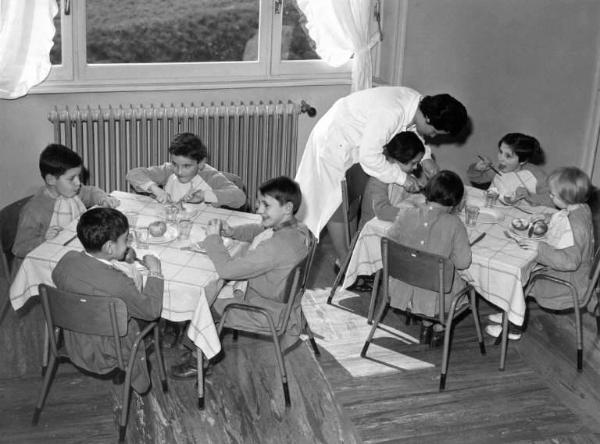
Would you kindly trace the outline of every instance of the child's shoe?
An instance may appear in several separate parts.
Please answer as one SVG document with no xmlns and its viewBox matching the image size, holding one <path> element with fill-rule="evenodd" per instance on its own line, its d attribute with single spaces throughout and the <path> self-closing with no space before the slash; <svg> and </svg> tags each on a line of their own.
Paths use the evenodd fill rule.
<svg viewBox="0 0 600 444">
<path fill-rule="evenodd" d="M 490 336 L 497 338 L 501 335 L 502 331 L 502 326 L 497 324 L 495 324 L 486 326 L 485 331 Z M 519 340 L 521 337 L 521 333 L 517 332 L 513 329 L 509 327 L 508 340 Z"/>
</svg>

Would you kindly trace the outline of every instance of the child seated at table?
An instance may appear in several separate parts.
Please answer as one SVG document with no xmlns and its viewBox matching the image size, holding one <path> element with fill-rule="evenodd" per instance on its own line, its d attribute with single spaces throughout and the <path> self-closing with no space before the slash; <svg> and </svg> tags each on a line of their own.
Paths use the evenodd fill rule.
<svg viewBox="0 0 600 444">
<path fill-rule="evenodd" d="M 497 190 L 499 194 L 506 203 L 514 203 L 523 198 L 534 205 L 551 205 L 547 189 L 546 174 L 536 163 L 541 161 L 543 154 L 539 142 L 534 137 L 519 133 L 508 133 L 498 141 L 498 163 L 497 170 L 502 174 L 497 174 L 493 169 L 491 161 L 485 157 L 469 166 L 467 173 L 469 180 L 476 186 L 486 188 L 491 182 L 491 187 Z"/>
<path fill-rule="evenodd" d="M 246 194 L 216 169 L 207 164 L 208 151 L 201 139 L 192 133 L 181 133 L 176 136 L 169 147 L 171 161 L 159 166 L 144 167 L 134 168 L 128 172 L 126 178 L 136 190 L 152 193 L 160 203 L 173 202 L 198 203 L 205 202 L 214 206 L 226 206 L 232 208 L 241 208 L 246 202 Z"/>
<path fill-rule="evenodd" d="M 372 176 L 368 180 L 362 197 L 360 229 L 367 222 L 374 217 L 386 221 L 394 221 L 398 212 L 399 206 L 408 196 L 408 192 L 401 186 L 397 184 L 387 184 Z M 405 173 L 412 173 L 418 166 L 425 153 L 424 145 L 418 136 L 412 132 L 400 132 L 393 137 L 388 144 L 384 146 L 384 154 L 389 162 L 398 164 Z"/>
<path fill-rule="evenodd" d="M 50 144 L 42 151 L 39 161 L 39 169 L 45 185 L 39 189 L 23 208 L 20 214 L 17 231 L 12 251 L 20 264 L 27 254 L 45 241 L 56 237 L 62 229 L 76 219 L 90 207 L 96 205 L 115 208 L 120 204 L 119 200 L 108 195 L 98 187 L 81 185 L 80 176 L 83 167 L 81 156 L 65 146 L 58 144 Z"/>
<path fill-rule="evenodd" d="M 102 208 L 94 208 L 83 214 L 77 225 L 77 236 L 86 251 L 69 251 L 58 262 L 52 273 L 52 278 L 57 289 L 88 295 L 117 297 L 125 301 L 130 317 L 147 321 L 156 319 L 161 314 L 164 285 L 160 260 L 152 255 L 144 255 L 143 262 L 149 270 L 149 276 L 142 290 L 138 289 L 134 281 L 123 273 L 114 262 L 123 259 L 127 249 L 127 239 L 129 228 L 127 218 L 116 209 Z M 118 366 L 113 338 L 64 331 L 64 343 L 72 362 L 79 367 L 100 374 L 106 374 L 115 370 Z M 150 387 L 150 382 L 145 354 L 142 347 L 133 368 L 132 379 L 132 387 L 141 395 Z M 128 359 L 133 344 L 140 330 L 135 319 L 129 319 L 127 335 L 122 339 L 124 358 Z"/>
<path fill-rule="evenodd" d="M 594 248 L 594 240 L 592 218 L 590 207 L 586 204 L 591 190 L 591 183 L 587 175 L 577 167 L 564 167 L 556 170 L 548 177 L 551 199 L 560 211 L 553 214 L 549 222 L 545 240 L 539 240 L 524 238 L 518 241 L 521 247 L 536 252 L 537 262 L 548 269 L 548 274 L 569 282 L 576 288 L 579 298 L 584 297 L 593 260 Z M 542 307 L 553 310 L 562 310 L 574 307 L 568 287 L 545 280 L 537 280 L 534 285 L 531 294 Z M 485 328 L 488 334 L 497 337 L 501 331 L 501 325 L 490 325 Z M 500 323 L 502 319 L 500 313 L 488 317 L 492 321 Z"/>
<path fill-rule="evenodd" d="M 258 211 L 262 218 L 262 224 L 249 224 L 232 227 L 222 220 L 211 220 L 206 229 L 206 236 L 203 246 L 213 263 L 220 278 L 226 281 L 246 281 L 244 286 L 227 286 L 219 293 L 206 289 L 206 296 L 216 316 L 220 316 L 228 304 L 240 302 L 262 307 L 270 313 L 276 325 L 284 314 L 286 305 L 283 301 L 286 281 L 293 268 L 307 256 L 310 239 L 310 231 L 296 220 L 295 215 L 300 205 L 302 197 L 299 185 L 290 178 L 281 176 L 264 182 L 259 188 Z M 301 312 L 297 308 L 290 316 L 286 333 L 281 342 L 282 350 L 298 342 L 301 327 Z M 181 379 L 194 377 L 196 373 L 196 361 L 190 354 L 186 361 L 172 368 L 172 376 Z M 265 326 L 265 318 L 252 313 L 235 311 L 230 314 L 229 320 L 251 325 Z M 248 249 L 240 255 L 232 257 L 223 242 L 221 235 L 250 243 Z"/>
<path fill-rule="evenodd" d="M 402 208 L 386 235 L 391 239 L 406 246 L 448 257 L 458 271 L 469 267 L 472 259 L 468 236 L 465 226 L 453 210 L 462 203 L 464 192 L 464 186 L 459 176 L 453 172 L 444 170 L 432 177 L 423 190 L 426 200 L 424 204 L 418 204 L 412 208 Z M 389 290 L 392 307 L 433 318 L 439 316 L 439 293 L 415 287 L 390 277 Z M 443 343 L 444 325 L 423 319 L 420 336 L 420 343 L 436 347 Z M 446 295 L 445 302 L 447 311 L 453 296 L 467 284 L 456 274 L 451 292 Z"/>
</svg>

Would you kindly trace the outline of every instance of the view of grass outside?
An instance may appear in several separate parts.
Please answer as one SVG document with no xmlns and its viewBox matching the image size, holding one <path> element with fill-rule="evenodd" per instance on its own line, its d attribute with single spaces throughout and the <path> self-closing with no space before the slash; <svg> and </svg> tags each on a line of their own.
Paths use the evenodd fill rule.
<svg viewBox="0 0 600 444">
<path fill-rule="evenodd" d="M 87 0 L 86 5 L 86 26 L 87 64 L 208 62 L 256 61 L 258 54 L 258 33 L 260 0 L 170 0 Z M 295 0 L 286 0 L 284 4 L 281 56 L 282 60 L 296 60 L 319 59 L 313 49 L 313 43 L 307 35 L 303 26 L 304 18 L 297 8 Z M 51 56 L 52 64 L 61 63 L 60 42 L 60 17 L 54 20 L 57 30 Z"/>
</svg>

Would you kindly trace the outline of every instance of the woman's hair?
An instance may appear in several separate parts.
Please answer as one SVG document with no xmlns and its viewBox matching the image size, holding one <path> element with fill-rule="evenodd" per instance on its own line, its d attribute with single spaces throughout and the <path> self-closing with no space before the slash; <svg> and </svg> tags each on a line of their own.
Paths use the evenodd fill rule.
<svg viewBox="0 0 600 444">
<path fill-rule="evenodd" d="M 116 209 L 100 207 L 91 209 L 82 214 L 77 225 L 77 235 L 79 239 L 86 251 L 93 252 L 100 251 L 102 247 L 106 242 L 111 241 L 116 242 L 121 235 L 129 230 L 129 226 L 128 221 L 125 215 Z"/>
<path fill-rule="evenodd" d="M 447 170 L 442 170 L 432 177 L 426 185 L 423 191 L 427 201 L 434 202 L 447 207 L 454 207 L 461 203 L 464 193 L 464 186 L 460 177 L 454 172 Z"/>
<path fill-rule="evenodd" d="M 59 144 L 50 144 L 41 152 L 39 160 L 39 167 L 42 178 L 45 180 L 47 175 L 49 174 L 58 178 L 64 174 L 67 170 L 82 166 L 82 159 L 77 153 L 63 145 Z"/>
<path fill-rule="evenodd" d="M 302 194 L 298 183 L 286 176 L 280 176 L 269 180 L 260 185 L 259 190 L 263 196 L 269 196 L 278 201 L 280 205 L 284 205 L 288 202 L 291 202 L 293 206 L 293 214 L 296 214 L 300 206 L 302 199 Z"/>
<path fill-rule="evenodd" d="M 432 96 L 424 96 L 419 105 L 420 110 L 434 128 L 440 131 L 444 131 L 454 136 L 461 132 L 468 122 L 468 117 L 466 109 L 458 100 L 447 94 L 440 94 Z"/>
<path fill-rule="evenodd" d="M 397 134 L 384 146 L 384 152 L 387 156 L 404 164 L 414 159 L 418 155 L 424 153 L 425 149 L 423 144 L 419 137 L 413 132 L 404 131 Z"/>
<path fill-rule="evenodd" d="M 169 154 L 174 155 L 181 156 L 196 160 L 198 162 L 200 162 L 207 158 L 208 153 L 207 148 L 199 137 L 191 133 L 179 133 L 174 139 L 170 145 L 169 150 Z"/>
<path fill-rule="evenodd" d="M 525 162 L 538 163 L 542 156 L 542 150 L 537 139 L 531 136 L 520 133 L 508 133 L 499 140 L 498 147 L 503 143 L 511 148 L 517 156 L 520 163 Z"/>
<path fill-rule="evenodd" d="M 561 167 L 552 172 L 548 178 L 548 185 L 554 184 L 558 193 L 558 197 L 568 204 L 587 203 L 591 189 L 591 183 L 589 178 L 583 171 L 576 167 Z"/>
</svg>

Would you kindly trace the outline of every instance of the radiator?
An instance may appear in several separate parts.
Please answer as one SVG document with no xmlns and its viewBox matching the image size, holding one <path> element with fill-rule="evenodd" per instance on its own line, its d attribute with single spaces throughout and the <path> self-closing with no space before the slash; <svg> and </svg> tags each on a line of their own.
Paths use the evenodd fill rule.
<svg viewBox="0 0 600 444">
<path fill-rule="evenodd" d="M 297 141 L 298 121 L 301 105 L 291 102 L 280 104 L 241 104 L 201 106 L 153 106 L 93 108 L 55 109 L 49 113 L 48 117 L 54 128 L 54 140 L 71 148 L 79 154 L 90 173 L 90 183 L 108 191 L 116 190 L 131 191 L 125 179 L 127 171 L 138 166 L 158 165 L 168 161 L 168 145 L 175 135 L 181 132 L 190 132 L 198 135 L 208 148 L 208 163 L 219 170 L 231 172 L 240 176 L 246 185 L 249 203 L 254 209 L 259 185 L 264 181 L 280 175 L 295 176 L 297 163 Z"/>
</svg>

